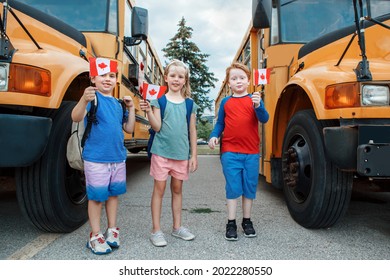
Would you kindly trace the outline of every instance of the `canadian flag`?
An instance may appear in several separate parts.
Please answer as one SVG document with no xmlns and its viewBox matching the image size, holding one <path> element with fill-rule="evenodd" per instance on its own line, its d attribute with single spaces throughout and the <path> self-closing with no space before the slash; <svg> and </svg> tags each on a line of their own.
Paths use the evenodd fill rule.
<svg viewBox="0 0 390 280">
<path fill-rule="evenodd" d="M 95 58 L 91 57 L 89 60 L 90 64 L 90 76 L 93 77 L 103 75 L 107 73 L 112 72 L 116 73 L 118 72 L 117 65 L 117 61 L 108 59 L 109 58 Z"/>
<path fill-rule="evenodd" d="M 254 83 L 255 87 L 257 85 L 264 84 L 268 84 L 270 80 L 270 75 L 271 69 L 267 68 L 268 69 L 254 69 L 253 71 L 254 79 Z"/>
<path fill-rule="evenodd" d="M 143 88 L 144 72 L 144 65 L 142 61 L 139 64 L 138 81 L 138 87 L 140 88 L 138 88 L 141 95 L 143 95 Z"/>
<path fill-rule="evenodd" d="M 144 99 L 151 100 L 160 98 L 165 92 L 167 90 L 167 86 L 160 86 L 156 85 L 148 84 L 145 82 L 144 81 L 142 88 L 142 95 Z"/>
</svg>

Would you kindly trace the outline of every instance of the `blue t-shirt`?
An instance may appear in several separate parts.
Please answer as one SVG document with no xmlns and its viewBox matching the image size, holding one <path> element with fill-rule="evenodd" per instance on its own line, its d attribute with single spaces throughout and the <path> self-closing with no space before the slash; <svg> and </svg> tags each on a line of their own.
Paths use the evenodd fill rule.
<svg viewBox="0 0 390 280">
<path fill-rule="evenodd" d="M 111 96 L 106 96 L 96 92 L 98 100 L 98 104 L 96 116 L 98 124 L 93 123 L 91 129 L 89 136 L 86 141 L 83 151 L 83 159 L 91 162 L 108 163 L 113 163 L 124 162 L 127 156 L 127 152 L 124 144 L 123 121 L 123 111 L 122 106 L 117 99 Z M 85 127 L 87 124 L 87 117 L 85 117 L 84 121 Z M 90 102 L 86 108 L 88 112 L 90 108 Z"/>
<path fill-rule="evenodd" d="M 187 120 L 186 116 L 187 116 L 186 102 L 176 103 L 167 100 L 166 108 L 165 109 L 160 131 L 156 132 L 151 150 L 151 153 L 170 159 L 181 160 L 188 160 L 190 155 L 189 150 L 190 147 L 189 140 Z M 158 108 L 160 108 L 157 99 L 151 101 L 151 106 Z M 192 114 L 196 114 L 197 106 L 194 101 L 192 110 Z"/>
</svg>

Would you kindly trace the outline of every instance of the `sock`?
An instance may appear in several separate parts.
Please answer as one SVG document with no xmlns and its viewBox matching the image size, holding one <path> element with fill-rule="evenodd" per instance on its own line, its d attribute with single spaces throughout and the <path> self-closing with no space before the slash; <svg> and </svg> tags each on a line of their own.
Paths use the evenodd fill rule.
<svg viewBox="0 0 390 280">
<path fill-rule="evenodd" d="M 243 223 L 251 221 L 250 220 L 250 218 L 243 218 Z"/>
<path fill-rule="evenodd" d="M 236 220 L 235 219 L 231 220 L 228 219 L 228 224 L 236 224 Z"/>
</svg>

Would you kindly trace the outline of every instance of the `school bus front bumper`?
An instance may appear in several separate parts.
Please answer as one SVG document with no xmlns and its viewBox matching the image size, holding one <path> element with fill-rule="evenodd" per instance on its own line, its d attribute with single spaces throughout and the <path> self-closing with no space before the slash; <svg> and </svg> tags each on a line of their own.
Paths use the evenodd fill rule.
<svg viewBox="0 0 390 280">
<path fill-rule="evenodd" d="M 0 167 L 21 167 L 30 165 L 39 159 L 44 152 L 48 141 L 52 124 L 52 120 L 48 118 L 34 116 L 22 115 L 0 114 Z"/>
<path fill-rule="evenodd" d="M 385 178 L 390 177 L 390 169 L 388 162 L 390 155 L 390 125 L 358 125 L 354 126 L 330 127 L 324 128 L 324 140 L 327 153 L 333 163 L 342 170 L 347 171 L 356 171 L 359 175 L 369 177 L 376 177 Z"/>
</svg>

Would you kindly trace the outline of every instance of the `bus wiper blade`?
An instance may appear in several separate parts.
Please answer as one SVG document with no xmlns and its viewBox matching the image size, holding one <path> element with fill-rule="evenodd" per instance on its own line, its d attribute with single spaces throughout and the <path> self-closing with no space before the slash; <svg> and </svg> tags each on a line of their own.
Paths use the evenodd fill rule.
<svg viewBox="0 0 390 280">
<path fill-rule="evenodd" d="M 374 23 L 383 27 L 387 29 L 390 29 L 390 26 L 389 26 L 385 24 L 383 24 L 383 23 L 368 16 L 366 16 L 365 19 Z"/>
<path fill-rule="evenodd" d="M 357 9 L 357 0 L 353 0 L 355 19 L 356 30 L 358 38 L 358 43 L 361 50 L 362 61 L 359 62 L 357 66 L 354 70 L 356 74 L 358 82 L 359 81 L 371 81 L 372 77 L 371 73 L 369 69 L 369 62 L 367 59 L 366 54 L 365 43 L 364 26 L 363 7 L 362 0 L 359 0 L 359 6 L 360 18 Z M 370 4 L 369 2 L 368 5 Z"/>
<path fill-rule="evenodd" d="M 33 37 L 31 34 L 24 25 L 21 21 L 13 11 L 11 7 L 8 4 L 7 6 L 9 11 L 14 17 L 19 24 L 28 36 L 38 49 L 42 49 L 35 39 Z"/>
<path fill-rule="evenodd" d="M 356 35 L 356 31 L 351 38 L 346 48 L 340 58 L 335 66 L 339 66 L 339 65 L 344 57 L 346 53 L 350 47 L 353 41 L 357 34 Z"/>
<path fill-rule="evenodd" d="M 0 17 L 0 59 L 2 60 L 11 61 L 12 56 L 15 50 L 9 38 L 6 33 L 6 24 L 7 18 L 6 3 L 4 3 L 3 12 L 3 19 L 1 19 L 1 14 Z"/>
</svg>

